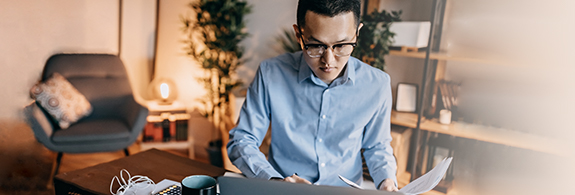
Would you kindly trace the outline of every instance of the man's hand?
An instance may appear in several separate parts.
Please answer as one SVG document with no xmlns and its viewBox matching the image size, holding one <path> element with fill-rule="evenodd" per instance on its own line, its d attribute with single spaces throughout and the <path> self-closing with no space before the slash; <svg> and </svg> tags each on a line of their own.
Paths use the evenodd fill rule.
<svg viewBox="0 0 575 195">
<path fill-rule="evenodd" d="M 379 190 L 392 191 L 390 192 L 397 191 L 398 191 L 398 189 L 395 184 L 395 183 L 392 179 L 388 178 L 384 180 L 383 180 L 381 184 L 380 185 Z"/>
<path fill-rule="evenodd" d="M 294 174 L 291 176 L 287 177 L 283 179 L 283 181 L 293 183 L 297 183 L 312 184 L 309 180 L 308 182 L 307 180 L 302 178 L 295 174 Z"/>
</svg>

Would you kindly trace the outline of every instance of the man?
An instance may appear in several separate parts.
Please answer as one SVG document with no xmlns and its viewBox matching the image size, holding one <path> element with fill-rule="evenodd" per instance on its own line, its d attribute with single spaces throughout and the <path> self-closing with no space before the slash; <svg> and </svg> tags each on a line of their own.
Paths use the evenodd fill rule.
<svg viewBox="0 0 575 195">
<path fill-rule="evenodd" d="M 359 30 L 363 25 L 359 22 L 360 0 L 300 0 L 297 9 L 297 25 L 292 25 L 303 51 L 279 56 L 262 62 L 250 86 L 236 127 L 230 131 L 230 141 L 227 146 L 230 159 L 248 178 L 276 179 L 291 182 L 325 185 L 348 186 L 337 177 L 341 175 L 357 183 L 362 182 L 362 167 L 361 150 L 363 149 L 367 165 L 376 185 L 382 190 L 396 191 L 396 163 L 390 143 L 390 112 L 392 102 L 389 75 L 350 56 L 355 46 Z M 271 123 L 271 143 L 268 159 L 258 149 Z"/>
</svg>

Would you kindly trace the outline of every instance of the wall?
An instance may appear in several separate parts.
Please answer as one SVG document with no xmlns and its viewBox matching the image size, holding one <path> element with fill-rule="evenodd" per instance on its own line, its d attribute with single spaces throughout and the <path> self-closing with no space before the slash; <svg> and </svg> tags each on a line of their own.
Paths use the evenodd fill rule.
<svg viewBox="0 0 575 195">
<path fill-rule="evenodd" d="M 0 95 L 0 118 L 13 119 L 22 119 L 21 110 L 30 100 L 28 90 L 39 78 L 46 60 L 53 54 L 63 52 L 91 52 L 118 53 L 118 4 L 116 0 L 94 1 L 78 1 L 72 0 L 42 1 L 24 0 L 22 1 L 0 1 L 0 25 L 2 29 L 0 33 L 0 52 L 3 56 L 0 60 L 3 71 L 0 71 L 0 85 L 3 91 Z"/>
<path fill-rule="evenodd" d="M 277 37 L 283 35 L 283 30 L 285 29 L 293 31 L 292 25 L 296 23 L 296 16 L 297 0 L 277 0 L 273 1 L 267 0 L 246 0 L 252 7 L 252 13 L 248 14 L 245 19 L 247 22 L 247 28 L 250 36 L 241 43 L 245 48 L 244 58 L 248 60 L 245 65 L 238 68 L 238 75 L 244 83 L 244 87 L 247 87 L 252 80 L 261 61 L 285 53 L 278 44 Z"/>
<path fill-rule="evenodd" d="M 0 60 L 0 65 L 3 69 L 0 73 L 0 89 L 4 92 L 0 93 L 0 120 L 19 121 L 23 120 L 22 108 L 31 101 L 28 94 L 30 87 L 39 79 L 46 60 L 52 55 L 58 53 L 103 53 L 118 54 L 119 26 L 119 0 L 90 1 L 86 0 L 65 0 L 43 1 L 23 0 L 21 1 L 0 1 L 0 25 L 2 29 L 0 33 L 0 52 L 3 56 Z M 143 98 L 141 94 L 149 81 L 146 77 L 149 73 L 150 61 L 152 55 L 154 27 L 155 1 L 151 0 L 142 1 L 130 0 L 124 0 L 124 10 L 123 27 L 122 56 L 130 77 L 131 84 L 136 94 L 136 98 L 141 102 Z"/>
<path fill-rule="evenodd" d="M 185 105 L 186 107 L 191 108 L 200 106 L 197 100 L 202 97 L 205 93 L 203 86 L 198 83 L 196 78 L 203 76 L 203 71 L 200 66 L 187 55 L 184 49 L 187 46 L 182 42 L 187 38 L 182 30 L 183 24 L 180 17 L 185 16 L 195 16 L 192 10 L 186 5 L 194 1 L 186 0 L 164 0 L 160 2 L 160 10 L 158 36 L 158 47 L 156 61 L 155 78 L 169 77 L 177 84 L 178 96 L 177 101 Z"/>
<path fill-rule="evenodd" d="M 148 86 L 151 81 L 151 74 L 153 70 L 153 61 L 155 52 L 156 22 L 156 0 L 122 0 L 122 26 L 121 39 L 122 41 L 120 57 L 126 66 L 136 100 L 141 104 L 146 105 L 145 100 L 151 99 L 148 93 Z"/>
<path fill-rule="evenodd" d="M 208 155 L 205 149 L 210 141 L 217 138 L 213 133 L 213 125 L 198 112 L 204 108 L 199 100 L 205 95 L 206 91 L 203 85 L 198 83 L 198 79 L 204 76 L 204 72 L 198 63 L 186 54 L 184 41 L 187 37 L 182 30 L 183 24 L 180 17 L 195 17 L 195 13 L 187 5 L 194 0 L 162 0 L 160 3 L 158 38 L 158 44 L 154 79 L 169 78 L 173 80 L 176 86 L 178 92 L 178 96 L 174 104 L 185 108 L 192 113 L 189 124 L 194 140 L 194 151 L 196 158 L 207 159 Z"/>
</svg>

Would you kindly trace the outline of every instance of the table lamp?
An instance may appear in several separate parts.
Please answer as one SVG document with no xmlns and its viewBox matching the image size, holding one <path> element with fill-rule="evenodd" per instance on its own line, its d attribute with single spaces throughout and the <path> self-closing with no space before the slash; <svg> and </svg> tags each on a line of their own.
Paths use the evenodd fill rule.
<svg viewBox="0 0 575 195">
<path fill-rule="evenodd" d="M 152 90 L 153 96 L 157 101 L 158 99 L 158 104 L 163 105 L 168 105 L 172 104 L 175 99 L 177 98 L 177 94 L 176 85 L 171 79 L 167 78 L 158 78 L 160 79 L 155 79 L 152 83 Z"/>
</svg>

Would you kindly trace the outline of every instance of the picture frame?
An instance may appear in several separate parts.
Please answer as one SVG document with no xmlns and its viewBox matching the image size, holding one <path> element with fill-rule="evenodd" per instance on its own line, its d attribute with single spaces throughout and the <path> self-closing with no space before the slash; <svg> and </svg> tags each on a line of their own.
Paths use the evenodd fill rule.
<svg viewBox="0 0 575 195">
<path fill-rule="evenodd" d="M 398 83 L 396 97 L 396 102 L 395 109 L 400 112 L 416 112 L 417 110 L 417 104 L 418 86 L 417 84 L 409 83 Z"/>
</svg>

